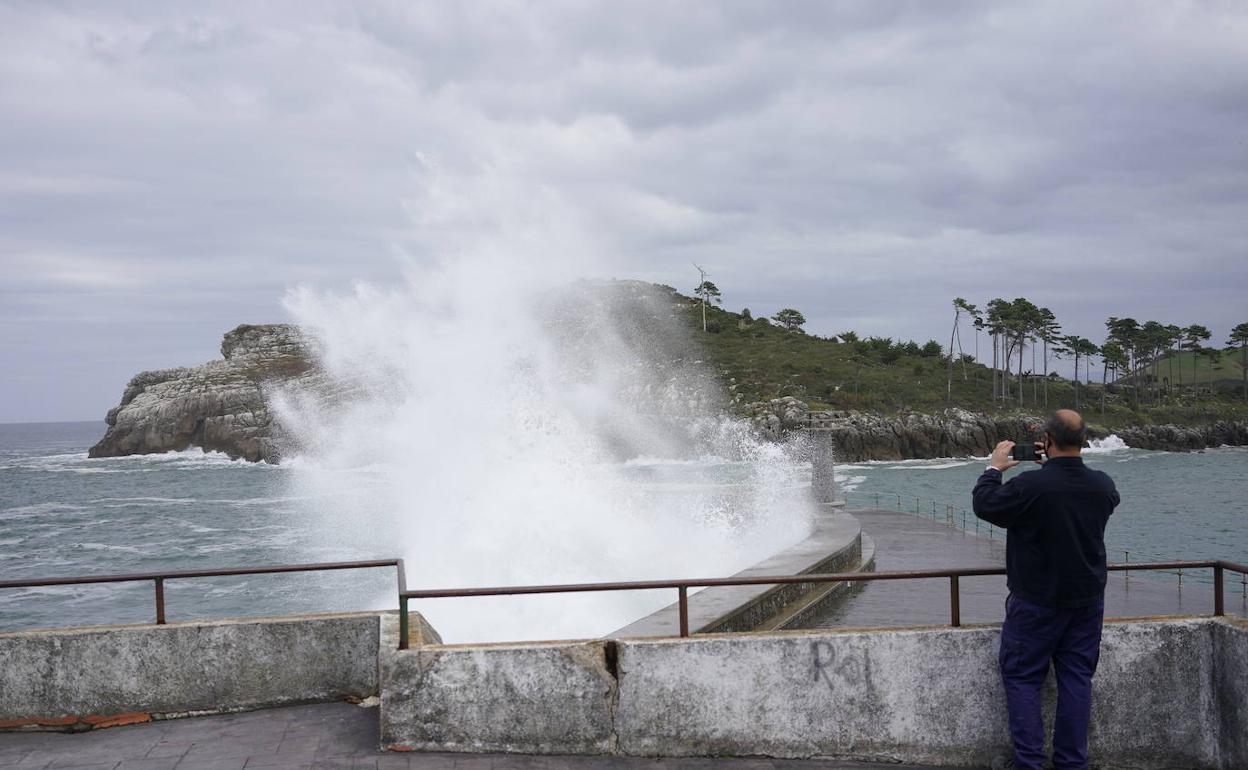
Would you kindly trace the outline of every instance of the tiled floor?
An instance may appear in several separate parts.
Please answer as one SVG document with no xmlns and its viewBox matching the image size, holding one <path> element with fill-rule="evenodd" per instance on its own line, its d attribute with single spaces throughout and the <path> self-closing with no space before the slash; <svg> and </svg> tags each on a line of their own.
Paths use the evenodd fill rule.
<svg viewBox="0 0 1248 770">
<path fill-rule="evenodd" d="M 650 759 L 615 757 L 552 757 L 548 756 L 384 753 L 377 750 L 377 710 L 339 702 L 281 708 L 238 714 L 163 721 L 78 734 L 42 733 L 0 733 L 0 770 L 15 768 L 47 768 L 92 770 L 240 770 L 244 768 L 349 770 L 353 768 L 431 770 L 708 770 L 856 770 L 888 768 L 903 770 L 908 766 L 793 760 L 786 761 L 751 759 Z"/>
</svg>

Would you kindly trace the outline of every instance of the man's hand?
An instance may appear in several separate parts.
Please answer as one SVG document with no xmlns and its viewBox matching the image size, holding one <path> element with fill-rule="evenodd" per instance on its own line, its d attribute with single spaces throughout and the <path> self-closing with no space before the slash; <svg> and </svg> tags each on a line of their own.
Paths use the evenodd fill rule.
<svg viewBox="0 0 1248 770">
<path fill-rule="evenodd" d="M 1010 453 L 1015 444 L 1013 441 L 1005 440 L 998 443 L 991 454 L 990 461 L 991 466 L 1003 472 L 1020 464 L 1020 462 L 1011 458 Z"/>
</svg>

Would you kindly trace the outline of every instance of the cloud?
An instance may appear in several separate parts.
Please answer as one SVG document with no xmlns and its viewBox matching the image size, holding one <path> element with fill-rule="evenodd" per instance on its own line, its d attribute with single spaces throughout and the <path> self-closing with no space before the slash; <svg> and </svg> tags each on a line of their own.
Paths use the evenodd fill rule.
<svg viewBox="0 0 1248 770">
<path fill-rule="evenodd" d="M 1120 2 L 1103 3 L 539 3 L 19 3 L 0 6 L 0 270 L 0 328 L 12 339 L 44 338 L 42 347 L 0 345 L 6 366 L 37 387 L 0 383 L 0 420 L 102 414 L 129 373 L 97 369 L 92 399 L 54 384 L 84 345 L 157 367 L 172 350 L 211 356 L 221 332 L 239 322 L 280 319 L 279 298 L 290 285 L 344 286 L 354 279 L 390 280 L 411 260 L 428 259 L 504 219 L 525 219 L 536 241 L 545 221 L 571 219 L 593 242 L 576 245 L 609 255 L 610 273 L 692 287 L 692 260 L 709 268 L 730 307 L 800 307 L 816 332 L 859 331 L 922 339 L 944 335 L 951 297 L 1027 296 L 1052 308 L 1070 330 L 1096 339 L 1108 314 L 1210 325 L 1219 334 L 1242 320 L 1248 187 L 1248 12 L 1236 3 Z M 515 260 L 542 258 L 526 244 Z"/>
</svg>

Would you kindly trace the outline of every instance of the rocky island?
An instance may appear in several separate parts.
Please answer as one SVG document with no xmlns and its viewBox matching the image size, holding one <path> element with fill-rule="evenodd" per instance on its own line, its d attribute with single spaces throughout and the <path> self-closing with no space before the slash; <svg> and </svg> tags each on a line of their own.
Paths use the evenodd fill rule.
<svg viewBox="0 0 1248 770">
<path fill-rule="evenodd" d="M 221 347 L 222 358 L 197 366 L 146 371 L 135 375 L 127 384 L 119 405 L 111 409 L 104 420 L 108 426 L 104 437 L 88 451 L 91 458 L 178 451 L 193 447 L 222 452 L 235 459 L 276 462 L 281 454 L 281 431 L 270 408 L 269 392 L 276 386 L 305 387 L 317 378 L 304 338 L 297 327 L 284 324 L 241 325 L 224 335 Z"/>
<path fill-rule="evenodd" d="M 1248 445 L 1248 389 L 1242 401 L 1224 382 L 1221 391 L 1174 390 L 1151 407 L 1141 407 L 1141 387 L 1130 381 L 1081 384 L 1052 375 L 1015 381 L 1008 405 L 991 387 L 1000 372 L 967 360 L 955 371 L 938 343 L 900 345 L 880 337 L 852 343 L 808 334 L 797 328 L 702 303 L 668 286 L 633 280 L 580 281 L 543 296 L 535 310 L 554 344 L 575 360 L 595 360 L 593 324 L 609 329 L 625 361 L 616 373 L 628 397 L 652 405 L 646 378 L 661 369 L 660 381 L 682 385 L 681 400 L 706 399 L 711 412 L 723 410 L 749 421 L 760 435 L 778 442 L 812 424 L 831 433 L 839 462 L 985 456 L 1001 439 L 1032 440 L 1047 411 L 1044 405 L 1082 407 L 1095 438 L 1115 434 L 1135 448 L 1186 451 L 1224 445 Z M 333 377 L 321 367 L 314 338 L 293 324 L 241 325 L 223 335 L 220 359 L 197 366 L 140 372 L 127 383 L 119 405 L 108 411 L 106 435 L 90 450 L 91 458 L 165 452 L 197 447 L 252 461 L 274 462 L 294 452 L 295 430 L 283 430 L 276 413 L 279 394 L 326 409 L 366 396 L 350 373 Z M 679 413 L 670 416 L 683 437 Z"/>
<path fill-rule="evenodd" d="M 88 453 L 93 458 L 184 450 L 193 447 L 251 461 L 277 462 L 287 448 L 287 438 L 272 410 L 271 396 L 278 388 L 303 391 L 325 389 L 308 341 L 295 325 L 242 325 L 225 334 L 221 346 L 222 358 L 198 366 L 147 371 L 135 375 L 126 386 L 120 404 L 108 411 L 106 434 Z M 839 462 L 987 455 L 996 441 L 1027 439 L 1043 419 L 1041 414 L 991 415 L 954 407 L 935 413 L 912 412 L 890 415 L 861 411 L 820 411 L 791 396 L 744 405 L 743 412 L 760 433 L 777 441 L 813 422 L 833 433 Z M 1192 426 L 1149 425 L 1120 428 L 1113 431 L 1131 447 L 1188 452 L 1212 446 L 1248 444 L 1248 423 L 1227 420 Z M 1093 435 L 1103 438 L 1108 432 L 1094 428 Z"/>
</svg>

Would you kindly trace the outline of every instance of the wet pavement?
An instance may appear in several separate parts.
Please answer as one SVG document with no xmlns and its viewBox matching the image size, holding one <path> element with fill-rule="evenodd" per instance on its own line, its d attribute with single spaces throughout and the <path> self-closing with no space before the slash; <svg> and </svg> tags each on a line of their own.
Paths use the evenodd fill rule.
<svg viewBox="0 0 1248 770">
<path fill-rule="evenodd" d="M 998 528 L 993 538 L 965 531 L 932 518 L 883 509 L 850 510 L 861 521 L 863 529 L 876 543 L 876 572 L 987 566 L 1003 567 L 1005 563 L 1005 543 Z M 865 584 L 838 606 L 807 625 L 811 627 L 892 627 L 950 623 L 950 590 L 948 578 L 874 582 Z M 1185 575 L 1181 589 L 1176 575 L 1148 576 L 1139 571 L 1126 578 L 1122 572 L 1110 573 L 1106 591 L 1106 617 L 1209 614 L 1213 612 L 1213 587 L 1207 570 L 1201 575 Z M 1004 601 L 1007 593 L 1005 576 L 963 577 L 959 580 L 962 623 L 1000 623 L 1004 617 Z M 1228 579 L 1224 594 L 1226 612 L 1248 614 L 1239 582 Z"/>
<path fill-rule="evenodd" d="M 73 734 L 49 733 L 0 733 L 0 768 L 57 768 L 61 770 L 242 770 L 249 768 L 339 770 L 366 768 L 370 770 L 657 770 L 797 770 L 935 770 L 923 766 L 808 760 L 730 759 L 652 759 L 648 758 L 421 753 L 390 753 L 378 751 L 377 710 L 339 702 L 272 709 L 239 714 L 180 719 Z"/>
</svg>

